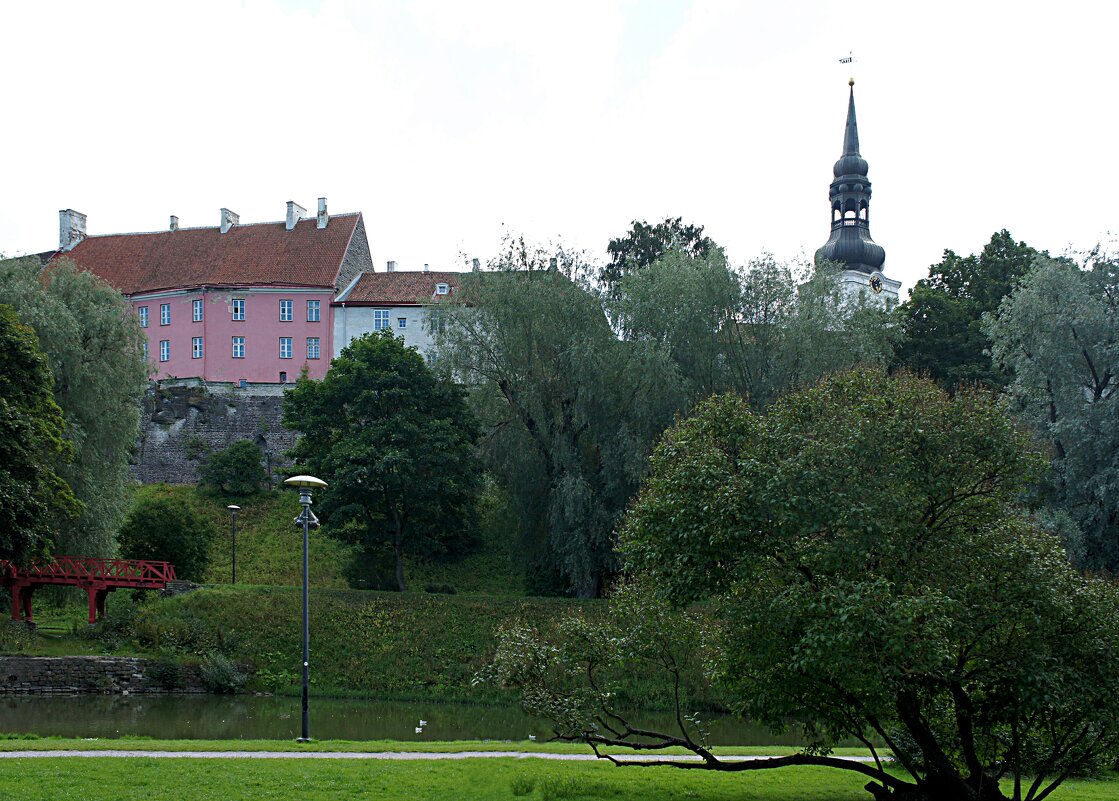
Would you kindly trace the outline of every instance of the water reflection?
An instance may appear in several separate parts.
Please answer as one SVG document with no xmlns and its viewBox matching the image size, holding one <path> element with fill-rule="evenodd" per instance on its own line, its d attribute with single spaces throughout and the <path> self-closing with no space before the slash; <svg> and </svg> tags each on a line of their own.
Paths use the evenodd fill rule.
<svg viewBox="0 0 1119 801">
<path fill-rule="evenodd" d="M 118 696 L 80 695 L 76 696 L 0 696 L 0 732 L 79 737 L 114 738 L 124 736 L 148 736 L 159 739 L 294 739 L 300 731 L 299 698 L 243 696 Z M 319 739 L 430 741 L 441 740 L 527 740 L 531 734 L 544 741 L 552 732 L 544 722 L 528 716 L 515 706 L 489 706 L 312 698 L 311 733 Z M 713 744 L 801 744 L 795 731 L 776 737 L 761 728 L 731 717 L 719 717 L 707 723 Z M 647 726 L 667 730 L 673 723 L 669 713 L 646 713 L 634 719 Z M 420 720 L 428 721 L 421 734 L 414 732 Z"/>
</svg>

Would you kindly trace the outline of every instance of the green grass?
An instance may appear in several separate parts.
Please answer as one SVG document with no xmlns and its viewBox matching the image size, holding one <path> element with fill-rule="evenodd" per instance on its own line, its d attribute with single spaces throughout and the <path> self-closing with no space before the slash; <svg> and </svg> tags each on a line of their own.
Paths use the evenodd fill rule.
<svg viewBox="0 0 1119 801">
<path fill-rule="evenodd" d="M 358 799 L 496 801 L 519 797 L 534 801 L 609 801 L 627 799 L 659 799 L 673 801 L 867 801 L 870 797 L 863 788 L 865 777 L 824 768 L 790 768 L 739 775 L 676 770 L 671 768 L 616 767 L 600 763 L 565 763 L 528 759 L 495 759 L 428 762 L 181 759 L 172 760 L 79 758 L 59 759 L 16 758 L 0 760 L 0 798 L 28 801 L 56 801 L 60 798 L 80 798 L 84 801 L 141 801 L 190 798 L 199 801 L 302 799 L 306 801 L 346 801 Z M 1119 797 L 1119 776 L 1112 775 L 1105 780 L 1069 782 L 1050 796 L 1055 801 L 1103 801 Z"/>
</svg>

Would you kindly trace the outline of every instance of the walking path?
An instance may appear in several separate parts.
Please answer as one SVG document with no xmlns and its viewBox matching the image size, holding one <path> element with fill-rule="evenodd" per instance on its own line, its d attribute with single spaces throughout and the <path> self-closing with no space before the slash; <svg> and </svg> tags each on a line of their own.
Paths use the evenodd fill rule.
<svg viewBox="0 0 1119 801">
<path fill-rule="evenodd" d="M 170 751 L 136 750 L 28 750 L 0 752 L 0 759 L 27 758 L 92 758 L 217 759 L 324 759 L 347 760 L 449 760 L 475 758 L 505 758 L 571 761 L 594 761 L 600 759 L 592 754 L 566 754 L 539 752 L 501 751 L 423 752 L 296 752 L 274 751 Z M 642 762 L 669 759 L 676 761 L 698 761 L 700 757 L 693 755 L 668 756 L 664 755 L 626 755 L 623 761 Z M 719 758 L 724 761 L 749 761 L 769 759 L 775 756 L 737 756 L 727 755 Z M 836 758 L 859 762 L 873 762 L 872 757 L 844 756 Z"/>
</svg>

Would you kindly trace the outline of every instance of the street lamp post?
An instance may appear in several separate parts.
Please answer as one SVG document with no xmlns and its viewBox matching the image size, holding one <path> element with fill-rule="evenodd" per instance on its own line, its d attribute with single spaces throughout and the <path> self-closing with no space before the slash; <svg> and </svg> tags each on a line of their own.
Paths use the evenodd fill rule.
<svg viewBox="0 0 1119 801">
<path fill-rule="evenodd" d="M 237 513 L 240 509 L 239 506 L 230 504 L 226 507 L 231 511 L 232 518 L 232 548 L 231 571 L 231 583 L 236 585 L 236 521 Z"/>
<path fill-rule="evenodd" d="M 299 475 L 286 479 L 284 483 L 299 489 L 302 512 L 293 522 L 303 530 L 303 559 L 302 568 L 303 590 L 302 598 L 303 604 L 302 632 L 303 644 L 302 677 L 302 727 L 299 742 L 309 742 L 309 597 L 308 554 L 309 528 L 319 526 L 319 520 L 310 510 L 312 489 L 326 487 L 327 483 L 313 476 Z"/>
</svg>

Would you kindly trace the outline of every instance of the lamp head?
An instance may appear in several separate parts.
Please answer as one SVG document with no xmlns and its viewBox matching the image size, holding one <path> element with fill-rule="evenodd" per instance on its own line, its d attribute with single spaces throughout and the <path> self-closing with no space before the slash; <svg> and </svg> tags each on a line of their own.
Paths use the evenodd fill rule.
<svg viewBox="0 0 1119 801">
<path fill-rule="evenodd" d="M 227 510 L 228 509 L 235 512 L 236 511 L 240 510 L 241 507 L 232 504 L 227 506 Z"/>
<path fill-rule="evenodd" d="M 321 489 L 327 486 L 326 482 L 316 477 L 307 475 L 299 475 L 285 479 L 283 483 L 289 486 L 296 487 L 300 489 Z"/>
</svg>

